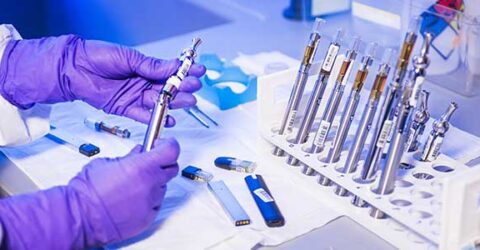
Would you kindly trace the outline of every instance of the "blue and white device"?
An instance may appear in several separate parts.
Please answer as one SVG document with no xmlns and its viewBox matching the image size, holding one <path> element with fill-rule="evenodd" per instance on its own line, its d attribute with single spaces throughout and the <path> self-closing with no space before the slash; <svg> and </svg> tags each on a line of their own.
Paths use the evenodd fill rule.
<svg viewBox="0 0 480 250">
<path fill-rule="evenodd" d="M 284 226 L 285 222 L 284 218 L 277 205 L 263 178 L 261 175 L 251 175 L 244 178 L 246 183 L 260 211 L 265 221 L 267 226 L 272 227 L 279 227 Z"/>
</svg>

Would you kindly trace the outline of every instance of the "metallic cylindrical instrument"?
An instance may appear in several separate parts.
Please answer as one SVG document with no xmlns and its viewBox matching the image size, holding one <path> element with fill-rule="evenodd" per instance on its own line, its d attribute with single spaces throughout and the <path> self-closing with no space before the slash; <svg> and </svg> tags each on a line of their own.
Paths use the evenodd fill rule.
<svg viewBox="0 0 480 250">
<path fill-rule="evenodd" d="M 337 31 L 335 39 L 331 43 L 324 58 L 324 60 L 307 105 L 306 108 L 304 117 L 296 135 L 294 143 L 296 144 L 305 143 L 307 140 L 319 107 L 332 70 L 334 61 L 335 61 L 338 54 L 340 48 L 340 44 L 343 34 L 343 30 L 341 29 Z M 300 164 L 299 163 L 298 159 L 294 158 L 293 156 L 289 156 L 287 160 L 288 165 L 297 166 Z"/>
<path fill-rule="evenodd" d="M 309 74 L 310 69 L 321 37 L 319 33 L 319 28 L 326 22 L 322 19 L 316 18 L 308 43 L 305 49 L 302 61 L 296 78 L 293 87 L 280 127 L 278 133 L 279 135 L 283 135 L 288 132 L 292 131 L 295 120 L 300 104 L 300 103 L 305 87 Z M 274 147 L 273 154 L 277 156 L 284 156 L 285 152 L 279 147 Z"/>
<path fill-rule="evenodd" d="M 155 105 L 144 140 L 143 147 L 143 151 L 146 152 L 150 151 L 153 147 L 155 139 L 159 138 L 166 122 L 170 102 L 174 99 L 178 91 L 181 82 L 187 74 L 197 54 L 196 52 L 198 47 L 202 41 L 200 38 L 194 38 L 191 47 L 185 49 L 180 58 L 182 62 L 176 74 L 169 77 L 159 97 L 156 101 Z"/>
</svg>

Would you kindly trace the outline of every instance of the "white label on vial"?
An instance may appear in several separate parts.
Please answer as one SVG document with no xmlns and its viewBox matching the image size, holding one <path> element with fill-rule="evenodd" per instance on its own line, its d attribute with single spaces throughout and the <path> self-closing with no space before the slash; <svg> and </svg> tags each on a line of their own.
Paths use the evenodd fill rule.
<svg viewBox="0 0 480 250">
<path fill-rule="evenodd" d="M 339 46 L 335 45 L 331 45 L 328 51 L 322 66 L 322 69 L 326 71 L 331 71 L 332 68 L 337 55 L 339 50 Z"/>
<path fill-rule="evenodd" d="M 192 61 L 188 59 L 185 59 L 182 63 L 181 67 L 180 68 L 177 73 L 177 76 L 182 79 L 187 75 L 188 71 L 190 68 L 192 64 Z"/>
<path fill-rule="evenodd" d="M 319 147 L 323 147 L 327 138 L 328 133 L 331 125 L 331 123 L 326 121 L 322 120 L 319 127 L 318 131 L 314 140 L 314 144 Z"/>
<path fill-rule="evenodd" d="M 432 147 L 433 147 L 433 149 L 431 154 L 427 156 L 427 161 L 431 161 L 435 160 L 438 156 L 440 151 L 441 146 L 443 142 L 443 137 L 439 136 L 434 140 Z"/>
<path fill-rule="evenodd" d="M 393 121 L 389 120 L 386 120 L 382 127 L 382 129 L 378 140 L 376 146 L 379 147 L 384 147 L 389 137 L 390 132 L 393 124 Z"/>
<path fill-rule="evenodd" d="M 292 110 L 290 113 L 289 117 L 287 121 L 288 122 L 287 125 L 287 131 L 291 132 L 293 128 L 297 112 L 296 110 Z"/>
<path fill-rule="evenodd" d="M 416 132 L 416 130 L 412 128 L 410 128 L 408 135 L 408 136 L 405 146 L 406 144 L 405 151 L 406 152 L 407 152 L 414 146 L 411 144 L 416 142 L 413 142 Z"/>
<path fill-rule="evenodd" d="M 274 201 L 273 197 L 271 197 L 269 193 L 264 190 L 263 188 L 259 188 L 259 189 L 254 190 L 254 192 L 257 196 L 258 197 L 264 202 L 272 202 Z"/>
</svg>

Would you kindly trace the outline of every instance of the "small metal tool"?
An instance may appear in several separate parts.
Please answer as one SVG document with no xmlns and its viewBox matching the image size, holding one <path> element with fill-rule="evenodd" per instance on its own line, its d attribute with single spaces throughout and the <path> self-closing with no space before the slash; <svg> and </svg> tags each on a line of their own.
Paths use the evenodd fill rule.
<svg viewBox="0 0 480 250">
<path fill-rule="evenodd" d="M 333 121 L 337 112 L 341 99 L 343 95 L 345 86 L 348 81 L 351 71 L 352 70 L 359 46 L 361 41 L 359 37 L 356 37 L 352 44 L 350 49 L 347 52 L 344 61 L 343 61 L 338 75 L 336 81 L 334 88 L 329 98 L 318 129 L 316 133 L 312 144 L 309 153 L 319 153 L 324 149 L 325 143 L 331 127 Z M 319 184 L 324 185 L 329 185 L 330 183 L 329 179 L 321 175 L 319 177 Z M 304 166 L 303 173 L 308 175 L 315 171 L 308 166 Z"/>
<path fill-rule="evenodd" d="M 309 40 L 304 52 L 303 58 L 296 78 L 293 87 L 287 106 L 286 110 L 279 129 L 278 134 L 281 135 L 292 131 L 296 116 L 300 105 L 300 101 L 302 97 L 309 74 L 309 71 L 311 67 L 321 36 L 319 33 L 320 27 L 326 22 L 323 19 L 317 18 L 314 23 L 312 32 L 311 32 Z M 278 147 L 274 147 L 273 154 L 277 156 L 284 156 L 285 152 Z"/>
<path fill-rule="evenodd" d="M 98 121 L 91 118 L 85 118 L 84 123 L 86 126 L 100 132 L 101 131 L 103 131 L 122 138 L 129 138 L 131 134 L 129 130 L 127 129 L 123 129 L 118 126 L 111 126 L 102 121 Z"/>
<path fill-rule="evenodd" d="M 315 118 L 326 88 L 331 72 L 332 68 L 337 56 L 340 49 L 340 43 L 344 33 L 342 29 L 338 29 L 335 37 L 330 44 L 326 54 L 324 58 L 322 66 L 319 73 L 313 89 L 307 104 L 303 119 L 296 135 L 294 143 L 297 144 L 304 143 L 308 140 L 308 136 L 312 127 Z M 294 166 L 298 166 L 300 161 L 292 156 L 289 156 L 287 160 L 287 164 Z"/>
<path fill-rule="evenodd" d="M 381 173 L 379 182 L 374 192 L 381 195 L 389 194 L 393 192 L 395 188 L 395 183 L 398 173 L 398 168 L 401 162 L 401 159 L 405 151 L 405 144 L 408 132 L 407 123 L 413 109 L 416 105 L 419 95 L 419 93 L 425 80 L 426 72 L 430 62 L 428 56 L 432 35 L 428 32 L 425 36 L 424 43 L 421 50 L 420 55 L 413 58 L 413 68 L 409 73 L 409 79 L 403 91 L 401 100 L 398 106 L 397 118 L 394 127 L 393 135 L 387 156 L 385 165 Z M 371 216 L 378 219 L 386 217 L 384 213 L 376 208 L 372 208 L 371 212 Z"/>
<path fill-rule="evenodd" d="M 458 106 L 454 101 L 449 106 L 446 112 L 442 115 L 440 119 L 436 120 L 433 124 L 433 128 L 429 135 L 429 136 L 424 146 L 421 158 L 421 160 L 429 162 L 434 160 L 438 157 L 445 135 L 449 128 L 449 122 L 453 113 L 457 110 Z"/>
<path fill-rule="evenodd" d="M 205 113 L 196 105 L 195 106 L 183 109 L 185 112 L 191 116 L 196 120 L 202 125 L 206 128 L 210 128 L 210 124 L 209 123 L 213 124 L 214 126 L 218 126 L 218 123 Z"/>
<path fill-rule="evenodd" d="M 182 62 L 176 74 L 168 78 L 166 83 L 155 105 L 144 140 L 143 147 L 143 151 L 146 152 L 150 151 L 153 147 L 155 139 L 159 138 L 166 122 L 170 102 L 174 99 L 178 91 L 181 82 L 187 74 L 197 54 L 197 49 L 202 41 L 200 38 L 194 38 L 191 46 L 183 51 L 180 59 Z"/>
<path fill-rule="evenodd" d="M 414 18 L 410 24 L 409 31 L 406 33 L 400 53 L 396 66 L 393 78 L 391 82 L 387 88 L 385 98 L 382 107 L 380 115 L 375 127 L 373 139 L 366 157 L 364 169 L 377 169 L 385 146 L 392 129 L 395 109 L 401 94 L 402 83 L 406 73 L 408 64 L 417 38 L 417 33 L 420 23 L 420 18 Z"/>
<path fill-rule="evenodd" d="M 405 147 L 406 152 L 412 152 L 417 150 L 419 145 L 418 138 L 419 136 L 423 135 L 425 128 L 426 124 L 430 118 L 430 115 L 428 111 L 428 103 L 429 91 L 422 90 L 418 104 L 413 115 L 413 118 L 409 126 L 408 136 Z"/>
</svg>

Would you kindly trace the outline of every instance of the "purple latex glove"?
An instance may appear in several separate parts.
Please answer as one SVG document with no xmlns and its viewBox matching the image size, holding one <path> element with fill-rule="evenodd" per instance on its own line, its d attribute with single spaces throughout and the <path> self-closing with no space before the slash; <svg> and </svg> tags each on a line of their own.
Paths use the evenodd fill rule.
<svg viewBox="0 0 480 250">
<path fill-rule="evenodd" d="M 125 116 L 147 124 L 150 118 L 150 112 L 167 78 L 176 72 L 180 64 L 178 59 L 167 61 L 145 56 L 136 50 L 126 47 L 99 41 L 85 40 L 73 35 L 27 40 L 12 40 L 7 44 L 0 67 L 0 94 L 11 103 L 22 108 L 28 108 L 37 103 L 53 103 L 77 100 L 81 100 L 108 113 Z M 191 94 L 201 88 L 201 83 L 198 78 L 205 73 L 205 67 L 194 63 L 188 74 L 179 87 L 180 91 L 172 103 L 170 108 L 180 108 L 192 106 L 196 103 L 196 98 Z M 174 121 L 170 120 L 168 124 L 173 125 Z"/>
<path fill-rule="evenodd" d="M 160 207 L 166 191 L 166 183 L 178 173 L 177 159 L 179 154 L 179 145 L 173 138 L 157 141 L 156 147 L 147 153 L 141 153 L 141 147 L 137 146 L 125 157 L 112 159 L 102 158 L 96 159 L 87 164 L 79 174 L 71 180 L 67 186 L 60 186 L 30 194 L 13 197 L 0 200 L 0 220 L 4 230 L 4 247 L 11 249 L 80 249 L 112 243 L 137 235 L 146 229 L 153 221 Z"/>
</svg>

